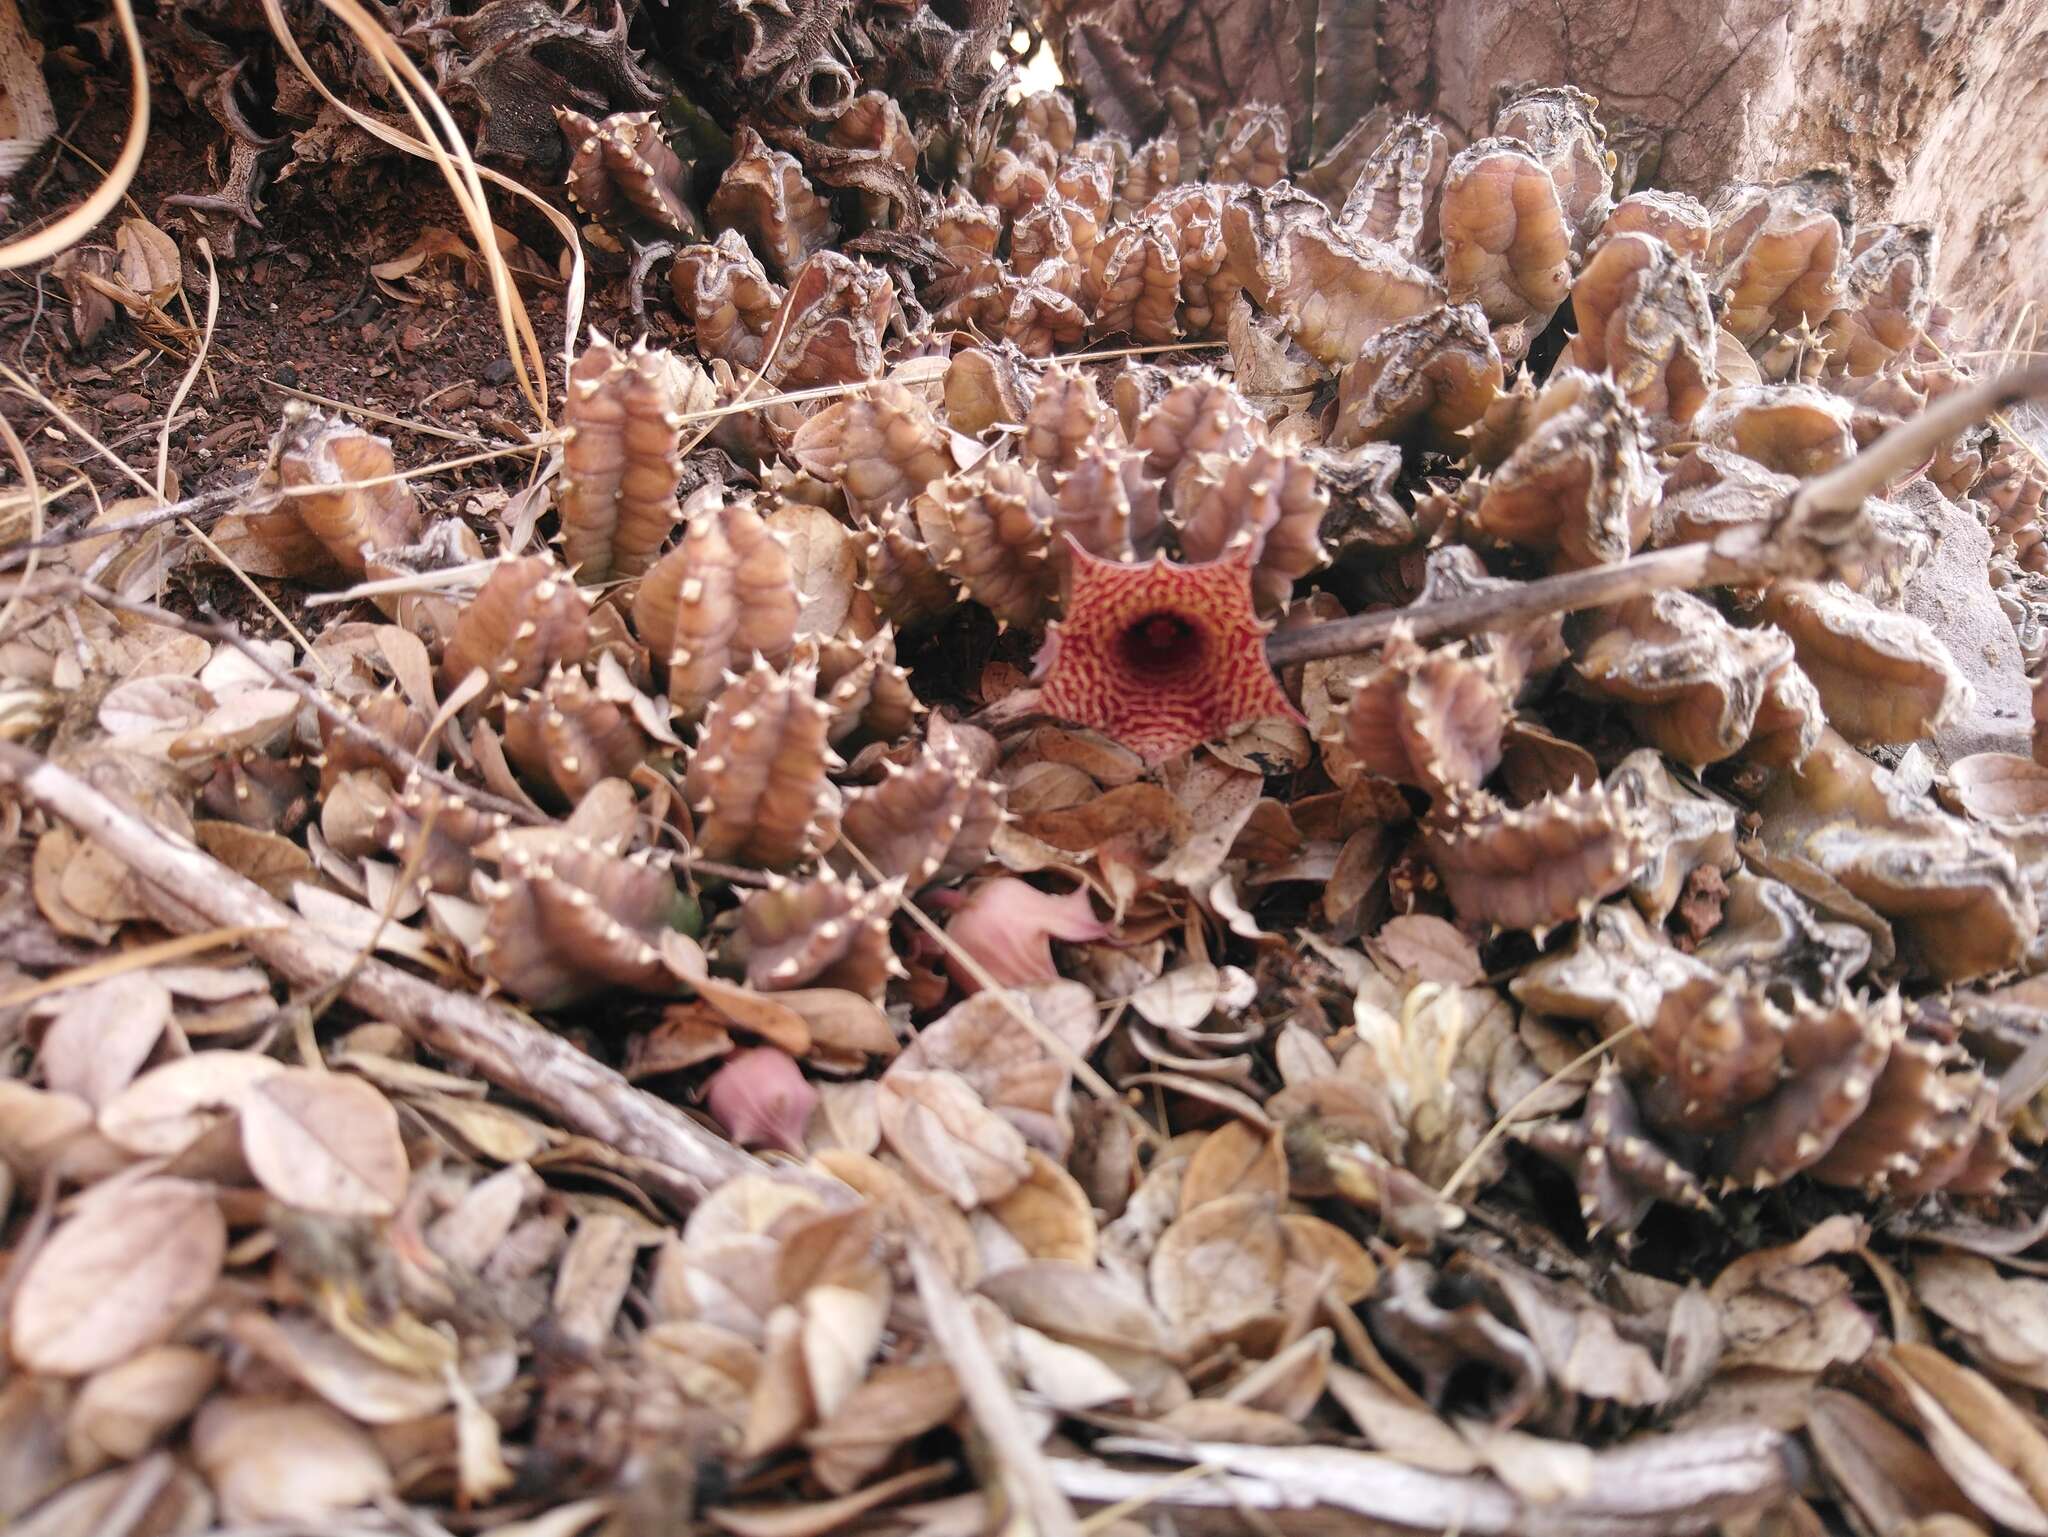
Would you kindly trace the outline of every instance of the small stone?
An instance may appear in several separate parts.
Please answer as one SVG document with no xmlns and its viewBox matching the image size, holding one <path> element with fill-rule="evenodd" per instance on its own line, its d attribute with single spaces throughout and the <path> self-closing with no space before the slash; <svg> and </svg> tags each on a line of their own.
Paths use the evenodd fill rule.
<svg viewBox="0 0 2048 1537">
<path fill-rule="evenodd" d="M 486 383 L 495 385 L 504 384 L 511 378 L 513 366 L 509 358 L 501 356 L 492 360 L 482 371 L 482 376 Z"/>
<path fill-rule="evenodd" d="M 474 399 L 475 404 L 481 409 L 493 409 L 499 404 L 500 396 L 498 391 L 488 386 L 484 386 L 477 389 Z"/>
<path fill-rule="evenodd" d="M 416 352 L 425 347 L 430 339 L 430 333 L 424 325 L 416 323 L 405 327 L 399 339 L 400 347 L 409 352 Z"/>
<path fill-rule="evenodd" d="M 1899 607 L 1926 622 L 1943 643 L 1974 691 L 1970 706 L 1953 721 L 1933 734 L 1932 745 L 1946 764 L 1985 750 L 2028 754 L 2032 727 L 2030 689 L 2017 639 L 1985 578 L 1990 558 L 1990 536 L 1979 520 L 1947 500 L 1923 477 L 1913 482 L 1893 500 L 1920 518 L 1939 539 L 1932 560 L 1908 582 Z"/>
</svg>

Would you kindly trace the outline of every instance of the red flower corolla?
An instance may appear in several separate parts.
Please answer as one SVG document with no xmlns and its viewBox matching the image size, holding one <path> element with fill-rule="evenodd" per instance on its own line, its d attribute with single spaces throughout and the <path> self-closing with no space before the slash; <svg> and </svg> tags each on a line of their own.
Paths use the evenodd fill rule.
<svg viewBox="0 0 2048 1537">
<path fill-rule="evenodd" d="M 1051 626 L 1036 663 L 1041 707 L 1048 713 L 1103 732 L 1155 764 L 1250 721 L 1276 717 L 1302 721 L 1271 670 L 1263 646 L 1271 625 L 1255 613 L 1251 580 L 1258 550 L 1243 540 L 1211 562 L 1180 565 L 1161 555 L 1146 563 L 1117 562 L 1092 555 L 1069 538 L 1063 618 Z"/>
</svg>

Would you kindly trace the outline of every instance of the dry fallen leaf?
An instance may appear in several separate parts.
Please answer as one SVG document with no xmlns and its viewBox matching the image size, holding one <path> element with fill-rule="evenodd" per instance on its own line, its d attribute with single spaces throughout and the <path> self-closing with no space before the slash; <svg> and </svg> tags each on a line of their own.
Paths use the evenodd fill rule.
<svg viewBox="0 0 2048 1537">
<path fill-rule="evenodd" d="M 1894 1529 L 1907 1522 L 1931 1523 L 1944 1514 L 1967 1521 L 1975 1517 L 1974 1507 L 1926 1449 L 1897 1424 L 1862 1400 L 1832 1389 L 1814 1392 L 1808 1433 L 1822 1466 L 1832 1482 L 1875 1529 Z"/>
<path fill-rule="evenodd" d="M 161 308 L 182 282 L 182 262 L 177 243 L 160 228 L 141 217 L 129 217 L 117 228 L 115 237 L 120 279 L 132 293 Z"/>
<path fill-rule="evenodd" d="M 2028 1387 L 2048 1389 L 2048 1283 L 2026 1275 L 2003 1276 L 1990 1260 L 1966 1254 L 1933 1252 L 1916 1255 L 1912 1272 L 1913 1290 L 1928 1309 L 1962 1337 L 1974 1357 L 1995 1374 Z"/>
<path fill-rule="evenodd" d="M 1239 1193 L 1260 1193 L 1279 1203 L 1287 1193 L 1287 1167 L 1280 1139 L 1240 1121 L 1230 1121 L 1207 1135 L 1190 1158 L 1180 1187 L 1179 1202 L 1181 1211 L 1189 1212 L 1212 1200 Z"/>
<path fill-rule="evenodd" d="M 1727 1340 L 1726 1366 L 1755 1364 L 1781 1371 L 1819 1372 L 1830 1365 L 1858 1361 L 1877 1339 L 1874 1322 L 1852 1299 L 1853 1281 L 1841 1268 L 1824 1262 L 1828 1255 L 1852 1253 L 1863 1242 L 1860 1224 L 1848 1216 L 1829 1218 L 1792 1245 L 1748 1254 L 1726 1267 L 1708 1289 L 1720 1309 Z"/>
<path fill-rule="evenodd" d="M 235 1052 L 208 1051 L 170 1061 L 141 1075 L 101 1107 L 98 1120 L 101 1132 L 122 1149 L 141 1156 L 174 1155 L 192 1145 L 234 1111 L 256 1085 L 287 1070 L 273 1058 Z"/>
<path fill-rule="evenodd" d="M 279 899 L 288 900 L 294 887 L 314 875 L 311 859 L 295 844 L 277 834 L 232 823 L 207 821 L 199 823 L 196 829 L 201 845 L 230 869 L 251 880 Z"/>
<path fill-rule="evenodd" d="M 1373 944 L 1401 971 L 1420 981 L 1455 987 L 1473 987 L 1483 979 L 1484 971 L 1476 946 L 1446 920 L 1425 914 L 1411 914 L 1392 919 L 1375 934 Z"/>
<path fill-rule="evenodd" d="M 448 1404 L 448 1389 L 437 1377 L 404 1371 L 369 1356 L 310 1318 L 289 1315 L 277 1318 L 251 1309 L 229 1319 L 226 1332 L 238 1343 L 353 1420 L 365 1425 L 398 1424 L 434 1413 Z"/>
<path fill-rule="evenodd" d="M 1900 1344 L 1874 1354 L 1873 1369 L 1886 1383 L 1905 1397 L 1928 1440 L 1929 1449 L 1971 1501 L 2000 1525 L 2031 1534 L 2048 1531 L 2048 1433 L 1985 1378 L 1924 1346 Z"/>
<path fill-rule="evenodd" d="M 46 1030 L 39 1055 L 45 1081 L 52 1090 L 74 1094 L 99 1109 L 130 1083 L 155 1048 L 171 1018 L 171 997 L 167 988 L 146 971 L 104 981 L 65 996 L 61 1009 Z"/>
<path fill-rule="evenodd" d="M 965 1210 L 1012 1193 L 1029 1173 L 1028 1145 L 1020 1132 L 991 1111 L 967 1080 L 952 1072 L 904 1069 L 899 1062 L 884 1079 L 878 1105 L 883 1138 L 917 1178 Z"/>
<path fill-rule="evenodd" d="M 111 1463 L 135 1461 L 175 1430 L 207 1397 L 222 1374 L 219 1362 L 210 1352 L 193 1346 L 166 1344 L 144 1349 L 84 1380 L 65 1422 L 65 1446 L 73 1468 L 89 1471 Z"/>
<path fill-rule="evenodd" d="M 1086 1050 L 1094 1035 L 1095 1011 L 1085 988 L 1073 983 L 1057 982 L 1046 986 L 1008 990 L 1002 995 L 976 994 L 924 1029 L 881 1078 L 885 1093 L 892 1080 L 936 1068 L 959 1075 L 984 1103 L 1034 1145 L 1058 1158 L 1064 1158 L 1070 1145 L 1073 1086 L 1070 1070 L 1013 1011 L 1023 1009 L 1040 1028 L 1078 1054 Z"/>
<path fill-rule="evenodd" d="M 310 1401 L 237 1396 L 212 1399 L 196 1418 L 192 1431 L 192 1454 L 211 1484 L 225 1519 L 245 1523 L 316 1523 L 335 1513 L 363 1506 L 393 1490 L 392 1475 L 369 1435 L 335 1411 Z"/>
<path fill-rule="evenodd" d="M 227 1225 L 212 1193 L 204 1185 L 158 1176 L 99 1191 L 54 1231 L 22 1276 L 8 1315 L 11 1350 L 27 1369 L 63 1376 L 86 1375 L 171 1338 L 219 1278 L 226 1247 Z"/>
<path fill-rule="evenodd" d="M 251 1085 L 238 1102 L 243 1150 L 252 1171 L 270 1194 L 291 1207 L 333 1216 L 380 1217 L 392 1215 L 404 1199 L 409 1172 L 396 1113 L 382 1093 L 361 1078 L 317 1070 L 287 1068 Z"/>
<path fill-rule="evenodd" d="M 1034 1149 L 1027 1151 L 1029 1171 L 1024 1181 L 1009 1193 L 983 1206 L 976 1216 L 976 1230 L 982 1241 L 983 1268 L 995 1270 L 1029 1260 L 1063 1260 L 1090 1267 L 1095 1262 L 1097 1238 L 1094 1214 L 1081 1187 L 1066 1169 Z"/>
<path fill-rule="evenodd" d="M 1182 1216 L 1162 1233 L 1149 1267 L 1153 1299 L 1164 1315 L 1188 1340 L 1222 1334 L 1276 1308 L 1286 1263 L 1286 1240 L 1272 1196 L 1248 1191 L 1211 1200 Z"/>
</svg>

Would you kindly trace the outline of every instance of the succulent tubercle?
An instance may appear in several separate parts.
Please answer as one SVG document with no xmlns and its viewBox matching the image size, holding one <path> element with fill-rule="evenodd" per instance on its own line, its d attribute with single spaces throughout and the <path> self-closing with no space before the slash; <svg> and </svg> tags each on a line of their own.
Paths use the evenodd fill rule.
<svg viewBox="0 0 2048 1537">
<path fill-rule="evenodd" d="M 1154 764 L 1221 735 L 1238 725 L 1267 718 L 1304 719 L 1284 692 L 1266 659 L 1264 641 L 1272 626 L 1255 613 L 1252 580 L 1258 550 L 1244 539 L 1212 561 L 1183 565 L 1161 555 L 1141 564 L 1100 559 L 1066 536 L 1069 550 L 1062 619 L 1050 626 L 1035 666 L 1044 711 L 1103 732 Z"/>
</svg>

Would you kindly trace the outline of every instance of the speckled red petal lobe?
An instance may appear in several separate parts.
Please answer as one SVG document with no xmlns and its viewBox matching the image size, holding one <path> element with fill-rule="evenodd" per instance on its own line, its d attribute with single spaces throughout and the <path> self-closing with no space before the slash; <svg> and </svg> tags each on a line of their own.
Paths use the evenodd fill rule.
<svg viewBox="0 0 2048 1537">
<path fill-rule="evenodd" d="M 1275 717 L 1303 721 L 1265 660 L 1264 640 L 1271 626 L 1255 614 L 1251 582 L 1257 552 L 1247 540 L 1210 562 L 1182 565 L 1161 556 L 1142 564 L 1105 560 L 1089 553 L 1068 537 L 1067 587 L 1062 620 L 1051 626 L 1036 663 L 1043 708 L 1049 713 L 1101 731 L 1155 763 L 1251 721 Z"/>
</svg>

